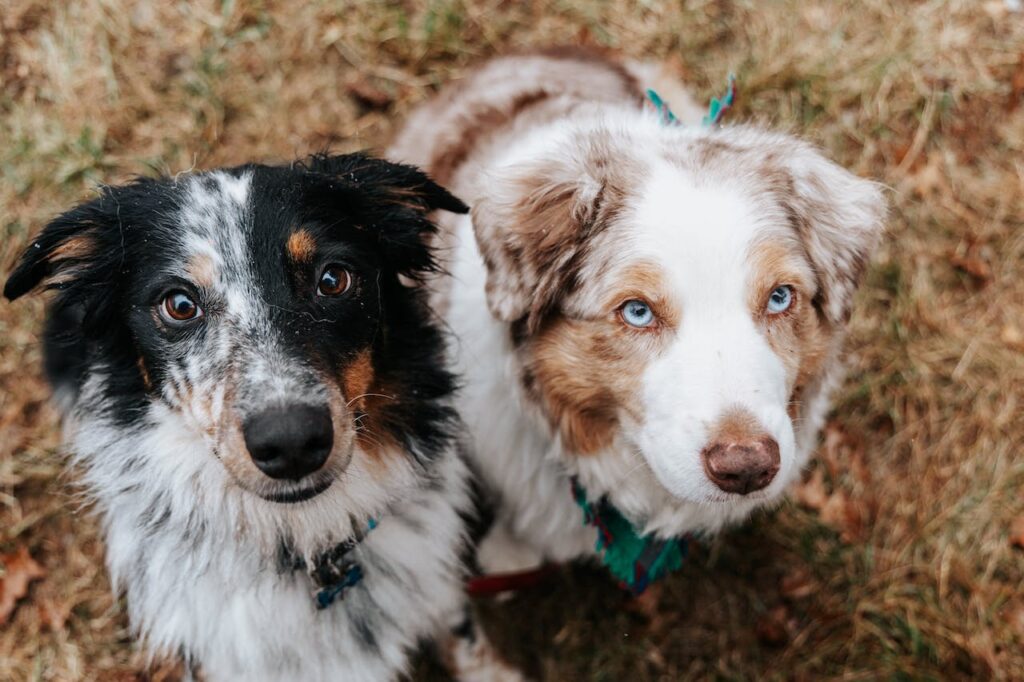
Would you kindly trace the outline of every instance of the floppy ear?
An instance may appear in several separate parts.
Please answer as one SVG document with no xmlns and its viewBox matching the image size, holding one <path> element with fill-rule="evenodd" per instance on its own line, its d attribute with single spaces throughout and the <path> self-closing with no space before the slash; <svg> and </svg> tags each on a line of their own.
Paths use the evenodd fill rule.
<svg viewBox="0 0 1024 682">
<path fill-rule="evenodd" d="M 338 186 L 331 186 L 330 193 L 341 189 L 341 197 L 349 208 L 354 208 L 362 219 L 364 229 L 375 231 L 379 246 L 388 264 L 398 273 L 414 278 L 435 269 L 435 262 L 428 246 L 429 237 L 438 230 L 429 217 L 434 210 L 444 210 L 464 215 L 469 209 L 465 204 L 415 166 L 390 162 L 362 153 L 341 155 L 320 154 L 311 158 L 306 167 L 311 172 L 330 176 L 338 181 Z"/>
<path fill-rule="evenodd" d="M 488 194 L 475 204 L 472 210 L 474 232 L 487 268 L 486 291 L 488 305 L 493 315 L 502 321 L 511 322 L 525 318 L 531 332 L 563 294 L 572 289 L 585 252 L 585 245 L 606 223 L 610 194 L 617 191 L 604 175 L 605 164 L 566 154 L 537 159 L 500 168 L 487 178 Z"/>
<path fill-rule="evenodd" d="M 804 143 L 798 143 L 782 157 L 788 179 L 781 200 L 804 245 L 818 279 L 819 289 L 815 303 L 830 322 L 839 326 L 847 322 L 852 310 L 852 299 L 861 281 L 871 253 L 881 237 L 887 212 L 887 205 L 879 184 L 860 178 L 825 158 L 819 151 Z"/>
<path fill-rule="evenodd" d="M 12 301 L 41 285 L 48 289 L 65 289 L 81 281 L 95 278 L 109 269 L 103 263 L 109 256 L 101 246 L 103 233 L 117 217 L 110 214 L 109 190 L 104 190 L 103 197 L 80 205 L 50 222 L 25 250 L 5 285 L 3 295 Z"/>
</svg>

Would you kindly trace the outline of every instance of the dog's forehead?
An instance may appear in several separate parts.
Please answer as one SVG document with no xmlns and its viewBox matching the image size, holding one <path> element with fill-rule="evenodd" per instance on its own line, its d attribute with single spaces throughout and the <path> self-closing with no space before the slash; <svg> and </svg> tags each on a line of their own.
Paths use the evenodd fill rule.
<svg viewBox="0 0 1024 682">
<path fill-rule="evenodd" d="M 749 255 L 754 245 L 780 229 L 776 216 L 746 190 L 741 182 L 723 183 L 701 177 L 667 162 L 656 162 L 640 187 L 626 220 L 636 233 L 633 249 L 635 256 L 658 265 L 675 294 L 683 298 L 684 305 L 711 299 L 723 300 L 727 298 L 742 302 Z"/>
<path fill-rule="evenodd" d="M 252 223 L 251 210 L 252 172 L 246 172 L 235 175 L 220 170 L 188 177 L 183 188 L 184 197 L 178 217 L 183 252 L 186 257 L 203 257 L 211 259 L 216 267 L 238 267 L 247 257 L 247 244 L 250 240 Z"/>
</svg>

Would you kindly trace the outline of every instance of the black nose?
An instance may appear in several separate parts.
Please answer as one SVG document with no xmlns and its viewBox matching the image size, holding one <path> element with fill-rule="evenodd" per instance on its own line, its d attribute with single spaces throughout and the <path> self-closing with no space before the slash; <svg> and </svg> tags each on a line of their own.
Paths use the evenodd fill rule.
<svg viewBox="0 0 1024 682">
<path fill-rule="evenodd" d="M 321 468 L 330 454 L 333 442 L 333 428 L 329 410 L 325 407 L 294 405 L 268 409 L 251 416 L 244 422 L 243 433 L 246 445 L 255 464 L 264 473 L 271 478 L 297 480 Z"/>
</svg>

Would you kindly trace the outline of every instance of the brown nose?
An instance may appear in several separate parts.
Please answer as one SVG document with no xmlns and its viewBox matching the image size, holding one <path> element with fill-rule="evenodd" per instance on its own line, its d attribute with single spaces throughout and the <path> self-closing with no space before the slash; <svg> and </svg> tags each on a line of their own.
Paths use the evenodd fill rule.
<svg viewBox="0 0 1024 682">
<path fill-rule="evenodd" d="M 701 452 L 705 470 L 711 480 L 723 491 L 743 495 L 765 488 L 777 474 L 780 466 L 780 457 L 778 443 L 767 435 L 756 439 L 742 442 L 716 442 L 709 445 Z"/>
</svg>

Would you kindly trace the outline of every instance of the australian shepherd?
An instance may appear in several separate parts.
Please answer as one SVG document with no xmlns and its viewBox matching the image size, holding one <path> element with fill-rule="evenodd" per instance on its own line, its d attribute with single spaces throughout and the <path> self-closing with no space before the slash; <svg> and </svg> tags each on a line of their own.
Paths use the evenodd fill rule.
<svg viewBox="0 0 1024 682">
<path fill-rule="evenodd" d="M 516 569 L 539 561 L 594 556 L 596 529 L 583 525 L 573 479 L 590 500 L 603 500 L 649 537 L 668 538 L 720 529 L 779 499 L 807 462 L 841 371 L 841 344 L 855 291 L 883 224 L 885 206 L 880 187 L 839 167 L 806 141 L 750 126 L 705 127 L 678 83 L 658 81 L 655 71 L 575 50 L 502 57 L 483 65 L 413 113 L 389 152 L 392 159 L 418 164 L 472 206 L 470 216 L 441 216 L 440 242 L 452 279 L 435 281 L 436 303 L 458 338 L 452 349 L 466 385 L 457 402 L 471 434 L 471 455 L 499 504 L 496 524 L 480 550 L 481 563 L 489 570 Z M 654 86 L 671 100 L 683 122 L 675 126 L 645 104 L 644 88 Z"/>
<path fill-rule="evenodd" d="M 56 290 L 45 331 L 46 369 L 65 420 L 66 443 L 101 516 L 107 562 L 115 587 L 125 593 L 131 623 L 153 655 L 177 657 L 210 680 L 385 680 L 406 671 L 410 653 L 420 640 L 442 639 L 445 658 L 465 680 L 516 677 L 490 654 L 466 607 L 460 563 L 468 498 L 466 466 L 456 452 L 452 375 L 445 369 L 443 339 L 428 313 L 423 292 L 407 284 L 435 267 L 423 237 L 435 229 L 426 216 L 437 208 L 461 214 L 466 206 L 418 170 L 361 155 L 321 156 L 288 167 L 253 165 L 105 187 L 98 197 L 54 219 L 28 247 L 3 290 L 12 301 L 38 286 Z"/>
</svg>

